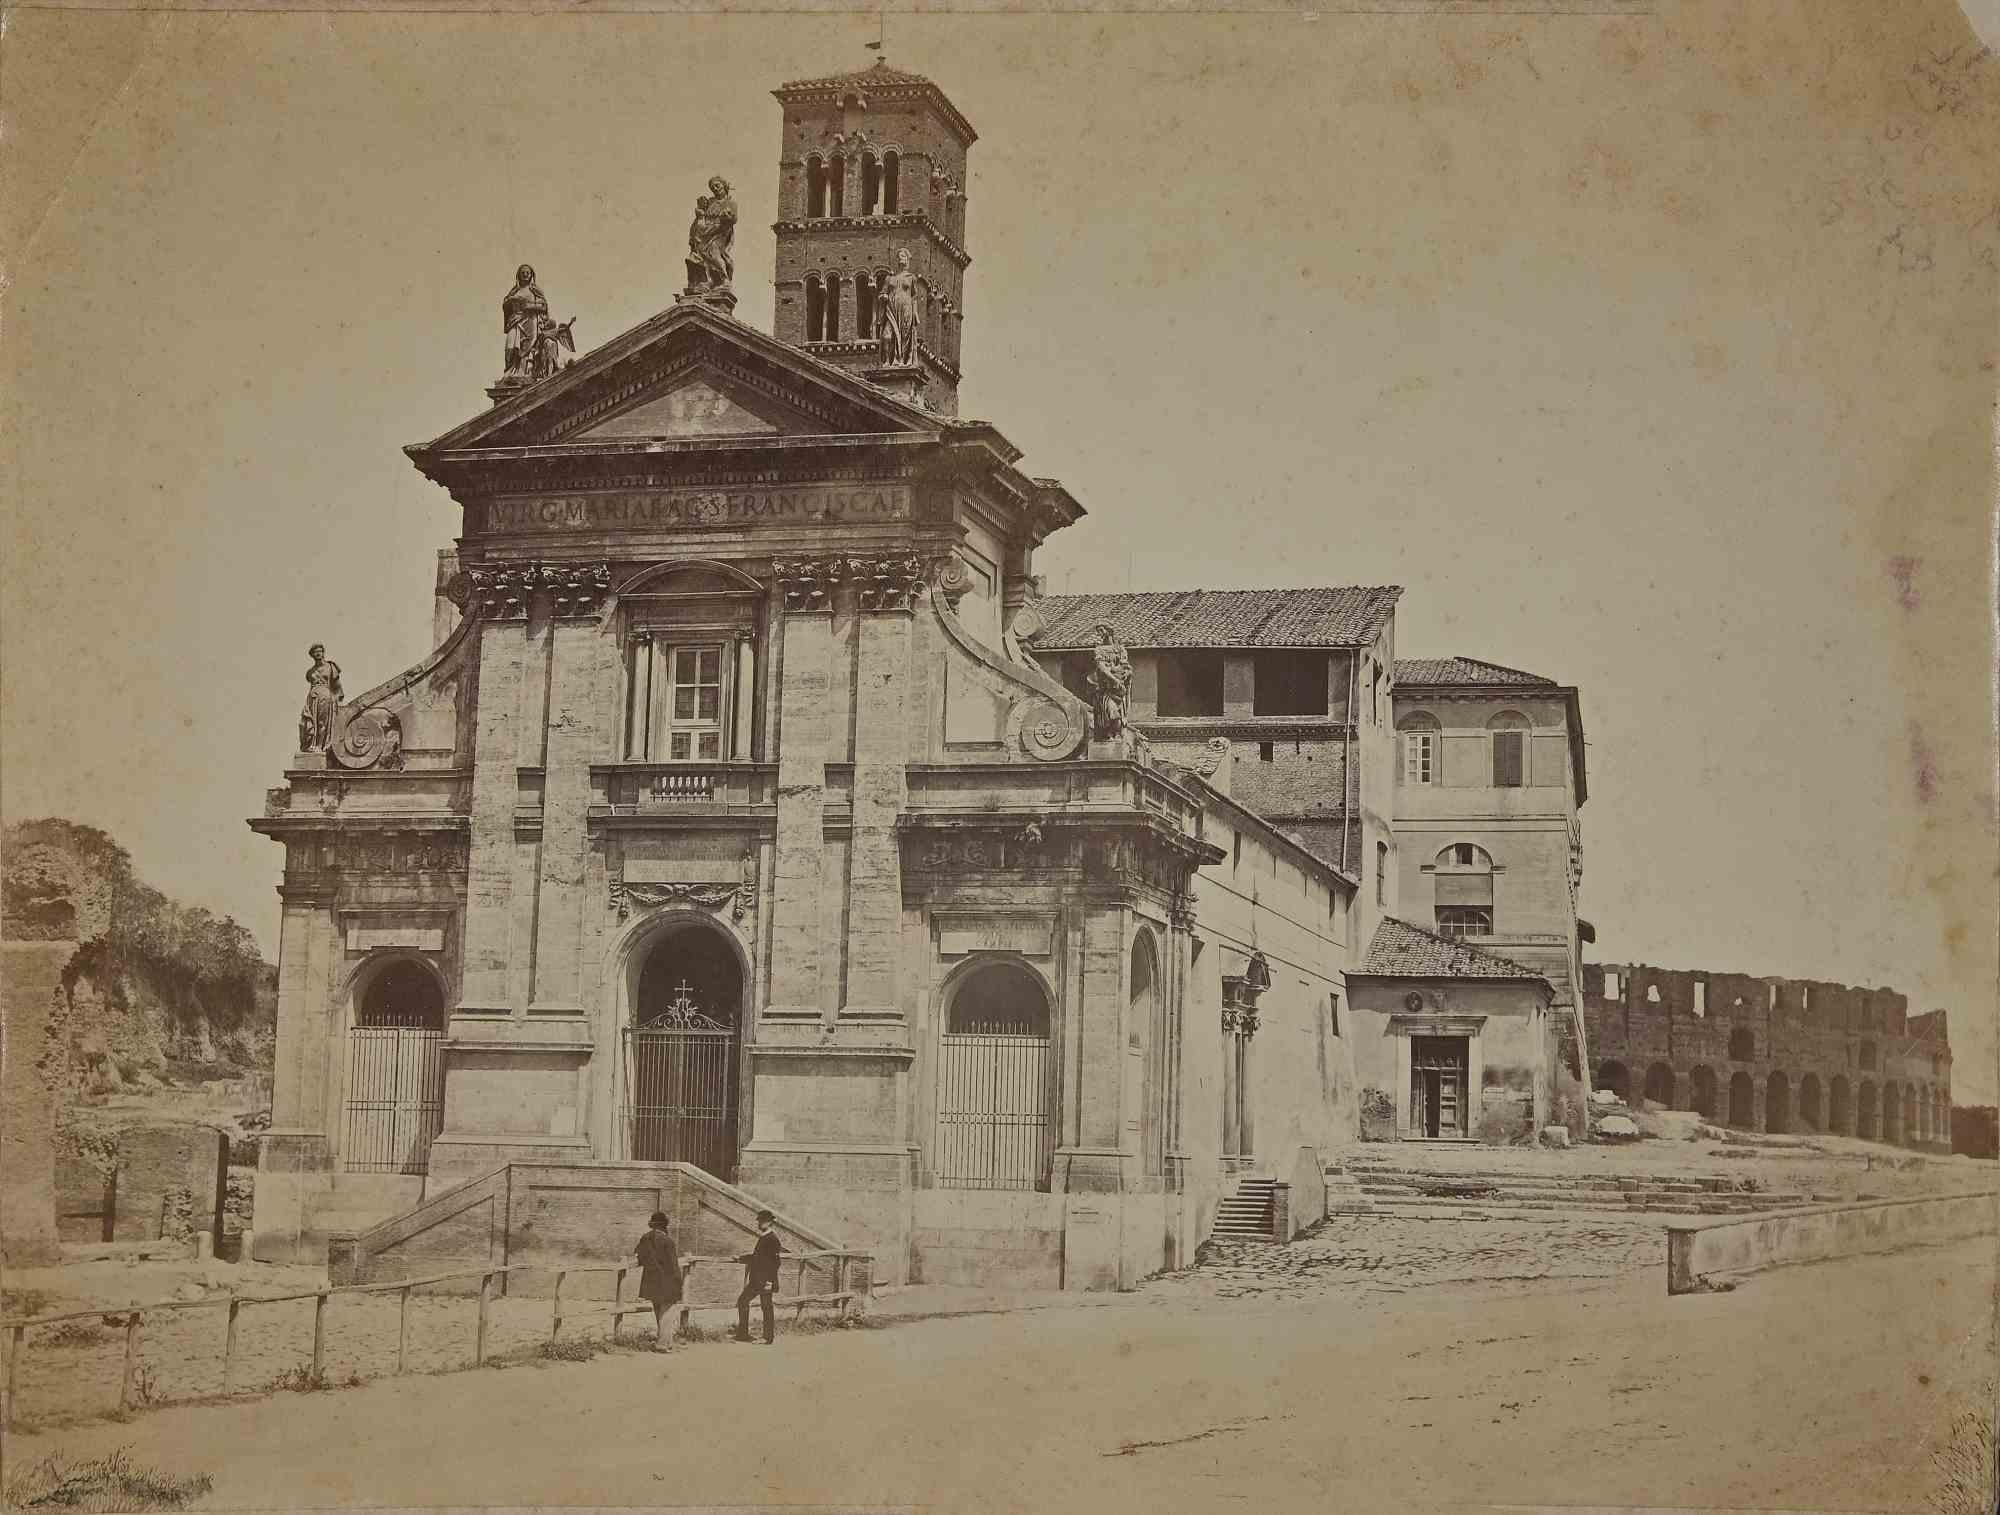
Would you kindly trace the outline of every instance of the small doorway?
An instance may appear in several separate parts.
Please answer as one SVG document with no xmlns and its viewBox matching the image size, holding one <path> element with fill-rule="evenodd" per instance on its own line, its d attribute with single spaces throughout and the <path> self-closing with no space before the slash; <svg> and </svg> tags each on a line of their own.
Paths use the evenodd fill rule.
<svg viewBox="0 0 2000 1515">
<path fill-rule="evenodd" d="M 443 992 L 437 977 L 416 960 L 398 959 L 376 973 L 361 999 L 349 1037 L 343 1165 L 346 1171 L 426 1175 L 430 1148 L 443 1123 L 444 1043 Z"/>
<path fill-rule="evenodd" d="M 1420 1037 L 1411 1037 L 1410 1135 L 1427 1139 L 1464 1137 L 1470 1133 L 1467 1117 L 1468 1091 L 1469 1039 L 1465 1037 Z"/>
<path fill-rule="evenodd" d="M 734 1179 L 737 1151 L 739 1050 L 742 974 L 737 955 L 713 928 L 692 924 L 664 933 L 652 948 L 639 972 L 631 1025 L 626 1029 L 625 1094 L 629 1155 L 636 1161 L 685 1161 L 727 1181 Z"/>
</svg>

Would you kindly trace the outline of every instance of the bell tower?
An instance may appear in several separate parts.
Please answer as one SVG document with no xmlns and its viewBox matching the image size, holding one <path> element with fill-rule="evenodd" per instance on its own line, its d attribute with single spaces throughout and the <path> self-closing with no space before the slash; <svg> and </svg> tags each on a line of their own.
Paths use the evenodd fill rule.
<svg viewBox="0 0 2000 1515">
<path fill-rule="evenodd" d="M 977 133 L 938 87 L 925 78 L 889 67 L 885 60 L 851 74 L 790 82 L 773 92 L 784 108 L 776 255 L 775 336 L 945 415 L 956 415 L 961 338 L 967 155 Z"/>
</svg>

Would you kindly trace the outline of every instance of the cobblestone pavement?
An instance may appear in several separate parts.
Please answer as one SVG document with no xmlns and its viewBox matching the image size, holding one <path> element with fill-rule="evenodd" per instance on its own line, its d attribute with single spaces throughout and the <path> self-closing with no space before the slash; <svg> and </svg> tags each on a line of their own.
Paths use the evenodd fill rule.
<svg viewBox="0 0 2000 1515">
<path fill-rule="evenodd" d="M 1503 1219 L 1421 1219 L 1386 1216 L 1337 1216 L 1286 1246 L 1234 1242 L 1212 1243 L 1196 1266 L 1148 1282 L 1144 1293 L 1152 1299 L 1294 1297 L 1332 1288 L 1358 1287 L 1395 1292 L 1445 1284 L 1509 1284 L 1547 1280 L 1608 1279 L 1665 1264 L 1664 1230 L 1657 1220 L 1514 1221 Z"/>
</svg>

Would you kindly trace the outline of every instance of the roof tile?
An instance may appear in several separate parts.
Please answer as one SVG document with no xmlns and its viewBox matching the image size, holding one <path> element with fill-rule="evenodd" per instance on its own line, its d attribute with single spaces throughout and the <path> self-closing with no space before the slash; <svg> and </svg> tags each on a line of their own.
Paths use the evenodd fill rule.
<svg viewBox="0 0 2000 1515">
<path fill-rule="evenodd" d="M 1395 680 L 1398 685 L 1536 685 L 1556 687 L 1555 681 L 1538 675 L 1473 658 L 1456 656 L 1436 659 L 1397 659 L 1395 663 Z"/>
<path fill-rule="evenodd" d="M 1360 972 L 1370 976 L 1408 978 L 1529 979 L 1546 982 L 1544 975 L 1520 963 L 1458 940 L 1446 938 L 1393 917 L 1384 917 L 1377 927 Z"/>
<path fill-rule="evenodd" d="M 1108 623 L 1123 644 L 1140 647 L 1308 647 L 1361 646 L 1373 641 L 1389 618 L 1402 592 L 1401 588 L 1346 586 L 1279 590 L 1194 590 L 1139 593 L 1053 596 L 1034 602 L 1045 626 L 1033 641 L 1038 652 L 1087 647 L 1098 623 Z"/>
</svg>

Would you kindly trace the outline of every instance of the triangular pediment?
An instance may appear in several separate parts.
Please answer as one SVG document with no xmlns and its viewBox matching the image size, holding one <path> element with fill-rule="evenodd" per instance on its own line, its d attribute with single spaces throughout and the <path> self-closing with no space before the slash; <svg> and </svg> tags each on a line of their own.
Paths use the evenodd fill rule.
<svg viewBox="0 0 2000 1515">
<path fill-rule="evenodd" d="M 504 449 L 590 448 L 714 439 L 725 442 L 828 436 L 938 434 L 951 423 L 735 319 L 692 301 L 680 303 L 581 357 L 561 373 L 510 396 L 431 442 L 407 450 L 422 469 L 462 454 Z"/>
<path fill-rule="evenodd" d="M 695 372 L 572 434 L 571 441 L 799 435 L 822 429 L 812 419 L 770 397 L 753 395 L 712 372 Z"/>
</svg>

